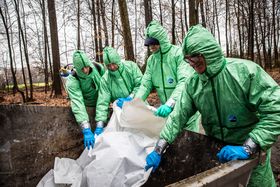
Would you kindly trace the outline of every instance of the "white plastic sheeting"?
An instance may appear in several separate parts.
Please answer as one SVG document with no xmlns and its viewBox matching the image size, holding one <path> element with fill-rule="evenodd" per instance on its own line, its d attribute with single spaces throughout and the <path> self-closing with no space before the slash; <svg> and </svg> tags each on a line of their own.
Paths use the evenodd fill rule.
<svg viewBox="0 0 280 187">
<path fill-rule="evenodd" d="M 114 103 L 113 108 L 114 112 L 104 132 L 96 138 L 94 149 L 89 150 L 85 149 L 81 156 L 76 160 L 65 158 L 55 158 L 54 169 L 49 171 L 41 180 L 36 187 L 60 187 L 65 185 L 75 187 L 125 187 L 140 186 L 145 183 L 149 176 L 151 169 L 146 173 L 144 169 L 146 155 L 151 152 L 154 147 L 159 134 L 166 120 L 164 119 L 153 115 L 153 111 L 149 108 L 143 102 L 138 99 L 131 101 L 124 104 L 123 110 L 119 109 Z"/>
</svg>

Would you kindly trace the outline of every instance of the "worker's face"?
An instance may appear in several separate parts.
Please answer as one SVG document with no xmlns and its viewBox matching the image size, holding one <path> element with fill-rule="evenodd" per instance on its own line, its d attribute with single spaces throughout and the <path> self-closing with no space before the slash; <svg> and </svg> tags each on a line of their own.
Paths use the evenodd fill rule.
<svg viewBox="0 0 280 187">
<path fill-rule="evenodd" d="M 87 66 L 82 68 L 82 72 L 88 75 L 90 71 L 90 68 L 91 67 Z"/>
<path fill-rule="evenodd" d="M 111 71 L 115 71 L 119 69 L 117 68 L 119 68 L 117 64 L 113 63 L 111 63 L 107 65 L 106 64 L 107 68 Z"/>
<path fill-rule="evenodd" d="M 204 57 L 202 57 L 204 56 L 200 54 L 197 54 L 193 55 L 185 55 L 185 59 L 188 63 L 189 61 L 190 66 L 192 66 L 197 73 L 201 74 L 205 72 L 206 70 L 206 62 Z"/>
<path fill-rule="evenodd" d="M 160 46 L 161 45 L 149 45 L 149 50 L 153 53 L 159 50 Z"/>
</svg>

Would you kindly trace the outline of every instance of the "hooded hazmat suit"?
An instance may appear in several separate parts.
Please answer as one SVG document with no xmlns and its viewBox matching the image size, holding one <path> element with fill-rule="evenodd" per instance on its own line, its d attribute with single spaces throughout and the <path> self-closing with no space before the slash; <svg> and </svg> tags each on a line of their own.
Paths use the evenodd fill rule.
<svg viewBox="0 0 280 187">
<path fill-rule="evenodd" d="M 168 99 L 177 99 L 184 85 L 186 78 L 190 76 L 193 72 L 192 68 L 186 63 L 183 60 L 182 52 L 180 47 L 173 45 L 169 42 L 168 36 L 166 31 L 157 21 L 152 21 L 148 26 L 145 33 L 146 37 L 150 37 L 154 38 L 158 40 L 160 44 L 160 49 L 154 53 L 148 58 L 146 70 L 142 80 L 141 86 L 135 96 L 145 100 L 148 96 L 153 88 L 156 89 L 161 102 L 162 104 L 166 103 Z"/>
<path fill-rule="evenodd" d="M 103 60 L 106 65 L 113 63 L 117 64 L 119 68 L 115 71 L 107 70 L 103 76 L 101 80 L 99 93 L 96 110 L 96 115 L 95 119 L 98 123 L 99 121 L 106 122 L 108 117 L 108 110 L 109 104 L 119 98 L 124 98 L 129 96 L 133 96 L 138 89 L 141 83 L 142 74 L 139 68 L 135 62 L 129 61 L 121 60 L 121 58 L 115 49 L 111 47 L 105 47 L 103 51 Z"/>
<path fill-rule="evenodd" d="M 194 71 L 183 59 L 182 50 L 181 48 L 170 43 L 166 30 L 156 21 L 152 21 L 148 26 L 145 33 L 147 39 L 151 37 L 156 39 L 160 42 L 160 47 L 158 51 L 153 53 L 148 59 L 145 73 L 142 79 L 141 85 L 138 91 L 135 96 L 142 99 L 142 100 L 146 100 L 152 89 L 155 88 L 162 104 L 173 102 L 177 100 L 184 86 L 186 79 L 192 75 Z M 195 117 L 194 120 L 197 120 L 197 122 L 191 123 L 193 128 L 189 130 L 198 131 L 198 117 Z"/>
<path fill-rule="evenodd" d="M 98 64 L 94 65 L 83 51 L 76 51 L 73 55 L 73 62 L 75 71 L 74 75 L 69 75 L 66 85 L 67 90 L 69 97 L 71 100 L 71 108 L 77 122 L 80 124 L 83 122 L 89 122 L 89 118 L 85 107 L 95 107 L 97 99 L 98 93 L 101 77 L 104 72 L 104 68 Z M 82 68 L 88 66 L 91 68 L 89 75 L 83 73 Z"/>
<path fill-rule="evenodd" d="M 275 186 L 275 182 L 270 163 L 270 156 L 271 152 L 270 148 L 277 138 L 280 133 L 280 88 L 276 82 L 260 67 L 256 63 L 247 60 L 230 58 L 225 58 L 220 47 L 210 32 L 200 25 L 192 27 L 185 38 L 183 45 L 183 51 L 185 55 L 202 54 L 206 60 L 207 68 L 203 74 L 199 74 L 195 73 L 189 80 L 186 87 L 183 91 L 180 98 L 181 102 L 176 104 L 173 112 L 169 117 L 165 126 L 161 132 L 160 138 L 165 139 L 168 143 L 172 143 L 185 126 L 187 120 L 199 109 L 202 116 L 202 124 L 207 135 L 223 140 L 229 144 L 243 144 L 246 139 L 250 138 L 259 145 L 262 151 L 266 151 L 267 155 L 265 162 L 258 165 L 253 171 L 249 182 L 249 186 L 271 187 Z"/>
</svg>

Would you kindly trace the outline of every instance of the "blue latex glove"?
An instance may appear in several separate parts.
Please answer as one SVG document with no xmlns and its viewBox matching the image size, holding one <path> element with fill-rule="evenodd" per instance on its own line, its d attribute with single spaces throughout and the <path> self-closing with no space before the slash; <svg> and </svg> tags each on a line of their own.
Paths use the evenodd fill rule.
<svg viewBox="0 0 280 187">
<path fill-rule="evenodd" d="M 94 135 L 91 130 L 90 128 L 87 128 L 82 131 L 84 136 L 84 146 L 88 148 L 89 151 L 90 147 L 90 145 L 93 149 L 95 141 Z"/>
<path fill-rule="evenodd" d="M 126 102 L 131 101 L 133 98 L 129 96 L 125 98 L 119 98 L 117 101 L 117 106 L 120 108 L 122 108 L 125 101 Z"/>
<path fill-rule="evenodd" d="M 218 152 L 217 156 L 220 162 L 224 163 L 225 162 L 233 160 L 244 160 L 249 159 L 250 156 L 249 153 L 246 152 L 243 146 L 232 146 L 228 145 L 224 147 L 223 147 L 219 153 Z"/>
<path fill-rule="evenodd" d="M 71 70 L 63 69 L 61 69 L 60 72 L 60 76 L 63 77 L 67 77 L 71 74 L 72 74 Z"/>
<path fill-rule="evenodd" d="M 164 104 L 165 105 L 161 105 L 157 110 L 155 113 L 156 116 L 165 117 L 166 117 L 172 112 L 172 108 Z"/>
<path fill-rule="evenodd" d="M 153 168 L 152 172 L 156 172 L 155 171 L 158 167 L 160 163 L 161 159 L 161 155 L 154 151 L 152 151 L 146 158 L 146 164 L 145 168 L 146 172 L 149 168 L 153 167 Z"/>
<path fill-rule="evenodd" d="M 102 133 L 103 133 L 104 129 L 103 127 L 96 127 L 95 132 L 94 130 L 94 134 L 99 135 Z"/>
</svg>

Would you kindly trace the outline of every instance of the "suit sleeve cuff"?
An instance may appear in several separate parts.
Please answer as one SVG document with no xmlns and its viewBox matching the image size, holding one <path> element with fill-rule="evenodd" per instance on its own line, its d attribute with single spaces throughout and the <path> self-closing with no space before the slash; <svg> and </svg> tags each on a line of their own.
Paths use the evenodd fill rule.
<svg viewBox="0 0 280 187">
<path fill-rule="evenodd" d="M 103 121 L 99 121 L 96 123 L 96 127 L 103 128 L 104 128 L 105 124 Z"/>
<path fill-rule="evenodd" d="M 170 108 L 174 108 L 176 102 L 173 98 L 169 98 L 165 104 L 166 105 L 170 107 Z"/>
<path fill-rule="evenodd" d="M 91 130 L 91 126 L 89 122 L 88 121 L 84 121 L 79 124 L 81 125 L 79 125 L 82 131 L 85 129 L 90 128 Z"/>
<path fill-rule="evenodd" d="M 155 149 L 154 148 L 155 152 L 156 152 L 161 155 L 163 154 L 161 153 L 164 153 L 167 148 L 169 144 L 168 143 L 165 139 L 159 139 L 156 144 Z"/>
<path fill-rule="evenodd" d="M 257 153 L 260 149 L 260 146 L 254 142 L 252 138 L 248 138 L 244 143 L 243 145 L 246 152 L 250 155 Z"/>
</svg>

